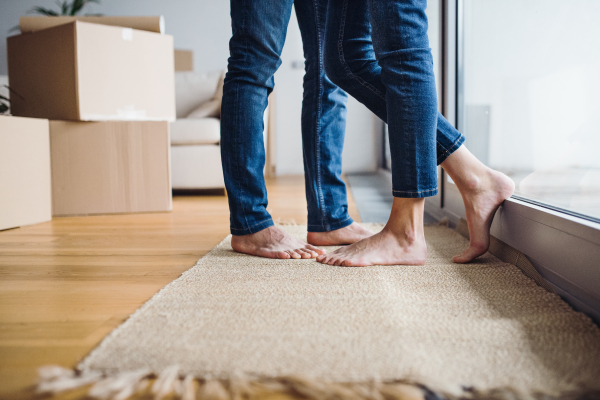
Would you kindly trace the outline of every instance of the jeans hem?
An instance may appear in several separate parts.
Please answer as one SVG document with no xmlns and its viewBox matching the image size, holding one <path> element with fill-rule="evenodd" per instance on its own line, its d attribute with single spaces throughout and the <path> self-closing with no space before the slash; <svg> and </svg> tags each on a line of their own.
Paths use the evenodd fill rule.
<svg viewBox="0 0 600 400">
<path fill-rule="evenodd" d="M 443 162 L 455 151 L 463 144 L 465 140 L 465 136 L 462 134 L 460 134 L 459 138 L 454 142 L 452 146 L 444 151 L 444 153 L 437 158 L 437 164 L 439 165 Z"/>
<path fill-rule="evenodd" d="M 349 216 L 346 218 L 341 220 L 337 220 L 336 222 L 326 224 L 307 224 L 307 231 L 309 232 L 317 233 L 324 232 L 328 232 L 340 229 L 350 225 L 355 221 Z"/>
<path fill-rule="evenodd" d="M 241 236 L 258 232 L 267 228 L 274 225 L 272 218 L 267 219 L 256 224 L 246 228 L 236 228 L 230 227 L 231 235 Z"/>
<path fill-rule="evenodd" d="M 422 198 L 434 196 L 438 194 L 438 189 L 437 187 L 435 188 L 417 191 L 402 191 L 392 190 L 393 194 L 393 197 L 404 198 Z"/>
</svg>

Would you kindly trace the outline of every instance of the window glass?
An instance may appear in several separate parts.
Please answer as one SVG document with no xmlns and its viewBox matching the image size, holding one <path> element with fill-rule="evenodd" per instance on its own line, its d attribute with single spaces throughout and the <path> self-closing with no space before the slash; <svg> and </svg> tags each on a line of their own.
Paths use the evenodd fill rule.
<svg viewBox="0 0 600 400">
<path fill-rule="evenodd" d="M 600 217 L 600 112 L 600 0 L 464 0 L 463 52 L 464 56 L 461 86 L 463 93 L 459 121 L 460 127 L 467 137 L 466 146 L 483 162 L 510 175 L 516 183 L 516 195 L 594 218 Z"/>
</svg>

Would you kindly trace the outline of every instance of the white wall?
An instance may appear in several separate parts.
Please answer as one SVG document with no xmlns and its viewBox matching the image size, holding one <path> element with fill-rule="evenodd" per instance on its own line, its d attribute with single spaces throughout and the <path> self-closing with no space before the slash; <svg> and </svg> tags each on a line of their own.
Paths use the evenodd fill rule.
<svg viewBox="0 0 600 400">
<path fill-rule="evenodd" d="M 202 71 L 225 69 L 227 65 L 228 51 L 228 43 L 231 33 L 229 11 L 229 1 L 225 0 L 206 1 L 190 0 L 177 0 L 173 1 L 157 0 L 100 0 L 100 4 L 90 4 L 83 11 L 87 13 L 101 13 L 107 15 L 164 15 L 167 34 L 174 35 L 175 48 L 194 50 L 194 69 Z M 56 0 L 0 0 L 0 31 L 2 35 L 8 36 L 8 30 L 18 24 L 19 17 L 25 14 L 35 6 L 42 6 L 57 10 Z M 1 40 L 0 45 L 0 75 L 6 75 L 7 71 L 6 54 L 6 40 Z"/>
<path fill-rule="evenodd" d="M 169 2 L 162 0 L 101 0 L 101 5 L 91 4 L 85 11 L 89 13 L 101 13 L 107 15 L 164 15 L 166 24 L 166 33 L 173 35 L 176 48 L 193 50 L 195 71 L 203 71 L 226 69 L 228 53 L 228 42 L 231 35 L 229 0 L 200 1 L 196 0 L 177 0 Z M 293 68 L 292 63 L 304 62 L 300 34 L 294 13 L 290 22 L 285 48 L 282 55 L 283 63 L 275 77 L 277 94 L 277 150 L 277 175 L 298 174 L 303 173 L 300 123 L 303 70 Z M 376 131 L 379 127 L 376 118 L 360 104 L 351 99 L 348 108 L 348 119 L 343 168 L 345 172 L 371 171 L 376 169 L 378 149 Z M 55 0 L 0 0 L 0 32 L 7 36 L 10 28 L 18 24 L 18 19 L 34 6 L 41 6 L 57 9 Z M 0 43 L 0 75 L 7 74 L 6 51 L 6 43 L 3 39 Z"/>
</svg>

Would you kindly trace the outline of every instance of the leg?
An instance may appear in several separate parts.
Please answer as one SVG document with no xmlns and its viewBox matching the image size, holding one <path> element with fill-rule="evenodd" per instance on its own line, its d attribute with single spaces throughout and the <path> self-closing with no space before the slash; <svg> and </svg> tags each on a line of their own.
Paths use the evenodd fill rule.
<svg viewBox="0 0 600 400">
<path fill-rule="evenodd" d="M 381 70 L 374 55 L 367 4 L 359 0 L 330 0 L 327 23 L 325 64 L 328 76 L 337 84 L 364 104 L 387 123 L 387 105 L 385 101 L 386 88 L 381 79 Z M 494 214 L 501 202 L 512 194 L 514 183 L 505 175 L 486 167 L 480 162 L 462 145 L 464 138 L 442 115 L 438 114 L 436 139 L 437 163 L 442 166 L 455 182 L 463 197 L 471 240 L 470 247 L 461 255 L 454 258 L 455 262 L 467 262 L 487 251 L 489 244 L 489 227 Z"/>
<path fill-rule="evenodd" d="M 386 87 L 382 81 L 381 68 L 376 58 L 371 35 L 372 31 L 369 19 L 369 8 L 367 2 L 363 0 L 330 0 L 329 4 L 325 38 L 325 67 L 328 77 L 337 85 L 342 88 L 362 103 L 386 123 L 388 115 L 386 99 Z M 436 141 L 437 164 L 439 164 L 462 144 L 465 139 L 441 114 L 437 112 Z"/>
<path fill-rule="evenodd" d="M 260 256 L 276 258 L 305 258 L 314 257 L 323 251 L 290 237 L 274 226 L 270 214 L 266 211 L 267 196 L 263 173 L 265 158 L 263 138 L 263 114 L 267 104 L 267 98 L 274 86 L 273 75 L 281 63 L 280 56 L 291 11 L 292 0 L 264 2 L 257 0 L 231 0 L 232 36 L 230 43 L 230 55 L 223 93 L 221 129 L 221 148 L 223 169 L 230 210 L 230 223 L 232 235 L 232 246 L 235 250 Z"/>
<path fill-rule="evenodd" d="M 341 177 L 342 156 L 345 128 L 347 95 L 327 78 L 324 69 L 323 58 L 324 35 L 327 0 L 296 0 L 294 4 L 302 37 L 305 60 L 304 92 L 302 110 L 302 131 L 306 194 L 308 209 L 308 242 L 315 245 L 332 245 L 353 243 L 374 233 L 353 222 L 348 213 L 346 187 Z"/>
<path fill-rule="evenodd" d="M 381 233 L 318 259 L 328 263 L 335 262 L 345 266 L 383 264 L 421 264 L 425 262 L 426 248 L 423 232 L 423 219 L 424 197 L 437 194 L 436 147 L 437 103 L 431 56 L 427 35 L 427 20 L 425 14 L 426 1 L 404 1 L 400 0 L 381 2 L 370 0 L 369 4 L 374 50 L 381 69 L 381 80 L 386 89 L 387 119 L 390 131 L 390 147 L 392 154 L 392 178 L 394 203 L 390 219 Z"/>
</svg>

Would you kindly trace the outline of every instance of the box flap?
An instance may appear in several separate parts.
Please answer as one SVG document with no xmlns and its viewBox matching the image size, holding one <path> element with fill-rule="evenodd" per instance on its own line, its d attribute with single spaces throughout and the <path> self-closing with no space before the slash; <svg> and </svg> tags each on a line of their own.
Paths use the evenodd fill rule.
<svg viewBox="0 0 600 400">
<path fill-rule="evenodd" d="M 134 29 L 150 31 L 150 32 L 165 33 L 164 27 L 165 25 L 163 16 L 21 16 L 19 23 L 20 29 L 22 33 L 34 32 L 74 22 L 75 20 L 86 22 L 112 26 L 126 27 Z"/>
</svg>

